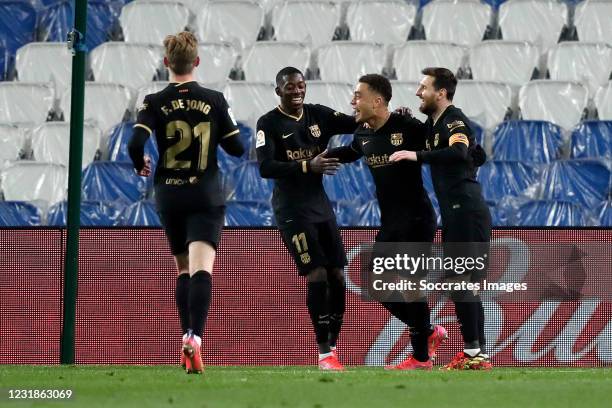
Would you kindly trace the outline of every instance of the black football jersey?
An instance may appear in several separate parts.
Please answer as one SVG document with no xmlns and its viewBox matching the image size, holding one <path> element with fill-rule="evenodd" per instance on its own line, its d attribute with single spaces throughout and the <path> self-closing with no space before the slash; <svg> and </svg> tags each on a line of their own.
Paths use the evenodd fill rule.
<svg viewBox="0 0 612 408">
<path fill-rule="evenodd" d="M 262 116 L 257 122 L 256 146 L 257 156 L 262 176 L 274 178 L 274 186 L 272 204 L 278 224 L 294 219 L 298 219 L 310 222 L 322 222 L 334 217 L 333 209 L 324 190 L 321 174 L 310 172 L 306 163 L 325 150 L 331 137 L 336 134 L 353 133 L 357 125 L 353 117 L 341 113 L 322 105 L 314 104 L 304 104 L 302 114 L 298 117 L 287 114 L 278 107 Z"/>
</svg>

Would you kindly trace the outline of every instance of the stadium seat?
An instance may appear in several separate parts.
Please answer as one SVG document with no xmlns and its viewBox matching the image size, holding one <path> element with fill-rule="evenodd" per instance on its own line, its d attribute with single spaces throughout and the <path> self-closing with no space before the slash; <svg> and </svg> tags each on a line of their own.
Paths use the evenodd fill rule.
<svg viewBox="0 0 612 408">
<path fill-rule="evenodd" d="M 279 41 L 295 41 L 304 43 L 313 47 L 317 47 L 331 41 L 340 22 L 341 10 L 340 5 L 328 0 L 289 0 L 277 4 L 272 11 L 271 21 L 274 31 L 274 38 Z"/>
<path fill-rule="evenodd" d="M 383 47 L 380 45 L 364 42 L 340 41 L 335 41 L 318 49 L 318 60 L 319 76 L 321 80 L 330 81 L 337 81 L 356 80 L 361 76 L 368 73 L 382 73 L 386 60 L 386 53 Z"/>
<path fill-rule="evenodd" d="M 495 130 L 492 137 L 492 149 L 494 160 L 515 161 L 521 161 L 527 163 L 548 163 L 561 158 L 564 141 L 562 129 L 558 126 L 546 121 L 530 121 L 512 120 L 500 124 Z"/>
<path fill-rule="evenodd" d="M 125 41 L 135 43 L 161 44 L 167 35 L 183 31 L 188 27 L 190 21 L 191 13 L 188 7 L 180 3 L 174 2 L 169 2 L 145 1 L 141 0 L 126 4 L 121 10 L 119 20 Z"/>
<path fill-rule="evenodd" d="M 595 95 L 594 100 L 598 115 L 599 120 L 612 120 L 612 81 L 610 81 L 600 88 Z"/>
<path fill-rule="evenodd" d="M 0 82 L 0 123 L 5 122 L 13 123 L 44 122 L 49 118 L 52 112 L 55 96 L 54 90 L 52 84 L 48 83 L 6 82 Z"/>
<path fill-rule="evenodd" d="M 612 227 L 612 201 L 608 200 L 603 202 L 598 206 L 597 211 L 597 216 L 598 226 L 605 227 Z"/>
<path fill-rule="evenodd" d="M 607 199 L 610 193 L 610 171 L 602 162 L 594 160 L 565 160 L 561 161 L 557 161 L 545 166 L 542 171 L 536 194 L 538 199 L 568 201 L 576 203 L 588 208 L 593 208 L 599 203 Z"/>
<path fill-rule="evenodd" d="M 226 203 L 225 226 L 270 226 L 274 225 L 274 220 L 272 211 L 269 202 L 259 201 L 229 201 Z"/>
<path fill-rule="evenodd" d="M 119 212 L 116 204 L 111 202 L 91 201 L 82 201 L 80 209 L 80 224 L 83 226 L 111 226 L 115 225 Z M 50 226 L 65 226 L 67 222 L 67 201 L 62 201 L 51 206 L 48 211 L 46 219 L 46 224 Z"/>
<path fill-rule="evenodd" d="M 573 131 L 571 137 L 571 157 L 576 159 L 589 158 L 595 158 L 608 159 L 612 158 L 612 120 L 604 121 L 590 120 L 582 122 Z"/>
<path fill-rule="evenodd" d="M 610 24 L 610 16 L 612 16 L 612 3 L 608 0 L 588 0 L 580 2 L 576 7 L 574 18 L 574 24 L 577 30 L 578 38 L 581 41 L 586 41 L 605 42 L 612 45 L 612 24 Z"/>
<path fill-rule="evenodd" d="M 313 104 L 322 104 L 343 113 L 352 114 L 353 110 L 351 105 L 351 101 L 353 94 L 353 85 L 345 82 L 329 82 L 313 80 L 307 83 L 305 102 Z"/>
<path fill-rule="evenodd" d="M 143 0 L 145 1 L 151 3 L 149 2 L 172 3 L 179 3 L 184 5 L 187 6 L 194 16 L 197 14 L 197 13 L 201 8 L 203 1 L 204 0 Z M 132 1 L 130 0 L 124 0 L 127 4 L 127 2 Z M 137 0 L 140 1 L 142 0 Z"/>
<path fill-rule="evenodd" d="M 551 79 L 556 80 L 580 82 L 587 86 L 591 95 L 594 95 L 599 87 L 606 84 L 612 72 L 612 46 L 604 43 L 564 42 L 553 47 L 548 54 L 548 68 Z"/>
<path fill-rule="evenodd" d="M 351 203 L 355 206 L 376 198 L 375 193 L 375 187 L 370 172 L 361 160 L 358 162 L 341 166 L 335 176 L 323 176 L 323 184 L 326 192 L 330 200 L 336 202 L 342 201 Z"/>
<path fill-rule="evenodd" d="M 41 219 L 41 211 L 33 204 L 21 201 L 0 201 L 0 227 L 27 227 L 40 225 Z"/>
<path fill-rule="evenodd" d="M 6 79 L 9 68 L 8 68 L 10 57 L 8 52 L 4 45 L 0 43 L 0 81 L 2 81 Z"/>
<path fill-rule="evenodd" d="M 26 130 L 22 127 L 12 124 L 0 124 L 0 171 L 12 161 L 16 160 L 23 156 L 25 152 L 26 142 Z"/>
<path fill-rule="evenodd" d="M 427 120 L 427 116 L 419 111 L 419 107 L 422 101 L 415 95 L 419 86 L 419 82 L 391 81 L 392 89 L 392 98 L 388 107 L 392 110 L 402 107 L 407 107 L 411 109 L 412 113 L 415 117 L 423 122 Z"/>
<path fill-rule="evenodd" d="M 398 0 L 384 1 L 386 0 L 363 0 L 358 2 L 349 2 L 346 17 L 346 23 L 349 29 L 350 39 L 354 41 L 368 41 L 385 44 L 403 42 L 407 40 L 411 29 L 415 21 L 417 12 L 417 7 L 404 1 Z"/>
<path fill-rule="evenodd" d="M 154 81 L 149 83 L 138 89 L 137 93 L 135 106 L 137 111 L 142 105 L 144 101 L 145 96 L 151 94 L 156 93 L 162 90 L 168 86 L 169 82 L 167 81 Z"/>
<path fill-rule="evenodd" d="M 124 4 L 124 1 L 102 0 L 88 0 L 87 5 L 87 19 L 86 46 L 91 50 L 110 39 L 115 31 L 118 29 L 118 18 L 121 8 Z M 41 10 L 39 14 L 38 31 L 38 37 L 40 41 L 51 42 L 65 42 L 68 33 L 74 25 L 74 6 L 75 2 L 70 0 L 61 0 Z"/>
<path fill-rule="evenodd" d="M 583 208 L 575 203 L 564 201 L 540 200 L 533 200 L 520 205 L 515 211 L 509 213 L 509 224 L 514 226 L 521 227 L 527 226 L 532 227 L 574 227 L 587 226 L 589 221 Z"/>
<path fill-rule="evenodd" d="M 483 195 L 487 202 L 496 203 L 508 196 L 516 197 L 525 193 L 528 188 L 534 185 L 538 178 L 542 166 L 540 166 L 519 161 L 489 161 L 479 168 L 477 178 L 482 187 Z"/>
<path fill-rule="evenodd" d="M 229 42 L 235 47 L 240 50 L 244 49 L 252 44 L 257 40 L 264 23 L 264 10 L 261 4 L 254 1 L 244 0 L 211 0 L 202 7 L 196 17 L 197 33 L 200 41 L 214 42 L 218 41 Z"/>
<path fill-rule="evenodd" d="M 234 115 L 237 121 L 246 123 L 251 126 L 254 126 L 259 117 L 276 107 L 279 102 L 274 90 L 275 86 L 272 82 L 259 82 L 229 81 L 224 91 L 224 95 L 232 109 Z"/>
<path fill-rule="evenodd" d="M 19 48 L 27 43 L 35 40 L 35 32 L 37 21 L 37 15 L 36 11 L 30 2 L 24 1 L 7 1 L 0 2 L 0 37 L 4 46 L 10 55 L 14 54 Z"/>
<path fill-rule="evenodd" d="M 486 81 L 501 81 L 516 86 L 522 85 L 530 80 L 533 76 L 538 65 L 539 55 L 537 48 L 527 41 L 488 40 L 475 45 L 469 52 L 469 64 L 472 74 L 473 80 Z"/>
<path fill-rule="evenodd" d="M 69 160 L 70 124 L 65 122 L 46 122 L 34 129 L 32 133 L 32 141 L 33 159 L 37 161 L 58 163 L 67 167 Z M 90 124 L 84 124 L 83 131 L 82 167 L 84 168 L 94 160 L 100 149 L 101 135 L 101 130 Z"/>
<path fill-rule="evenodd" d="M 568 10 L 566 4 L 552 0 L 510 0 L 503 3 L 499 8 L 499 25 L 501 30 L 502 38 L 506 40 L 519 41 L 528 41 L 537 46 L 541 52 L 544 52 L 558 42 L 564 26 L 567 22 Z"/>
<path fill-rule="evenodd" d="M 521 87 L 519 94 L 519 105 L 521 112 L 522 118 L 528 120 L 544 120 L 557 124 L 566 130 L 570 130 L 579 123 L 587 106 L 588 96 L 588 89 L 584 86 L 578 83 L 561 81 L 541 80 L 534 80 Z"/>
<path fill-rule="evenodd" d="M 410 81 L 419 82 L 423 76 L 421 72 L 424 67 L 445 67 L 457 74 L 462 65 L 463 56 L 466 50 L 464 47 L 448 42 L 426 41 L 408 41 L 395 48 L 393 52 L 393 65 L 396 78 L 401 81 Z"/>
<path fill-rule="evenodd" d="M 235 157 L 227 154 L 223 148 L 219 147 L 217 150 L 217 163 L 221 172 L 228 174 L 245 161 L 256 158 L 253 133 L 251 128 L 239 122 L 238 126 L 240 133 L 240 140 L 245 149 L 245 153 L 240 157 Z"/>
<path fill-rule="evenodd" d="M 11 164 L 4 169 L 0 176 L 2 189 L 4 193 L 5 200 L 10 201 L 41 201 L 41 207 L 58 202 L 65 199 L 67 191 L 67 169 L 62 165 L 54 163 L 49 163 L 29 161 L 18 161 Z"/>
<path fill-rule="evenodd" d="M 126 112 L 130 112 L 132 108 L 131 104 L 132 96 L 131 90 L 127 87 L 123 85 L 115 83 L 108 83 L 86 82 L 85 87 L 85 95 L 84 116 L 85 120 L 90 122 L 102 130 L 105 135 L 111 127 L 120 122 L 126 117 Z M 68 89 L 60 99 L 60 108 L 66 121 L 70 121 L 71 97 L 71 93 Z M 105 101 L 101 105 L 100 101 Z"/>
<path fill-rule="evenodd" d="M 32 42 L 22 47 L 17 51 L 16 58 L 16 68 L 18 80 L 28 82 L 54 82 L 56 93 L 62 93 L 69 87 L 71 80 L 72 54 L 67 48 L 65 43 L 50 43 Z"/>
<path fill-rule="evenodd" d="M 356 226 L 380 227 L 380 209 L 377 200 L 371 200 L 359 206 L 356 208 L 357 213 L 356 222 Z"/>
<path fill-rule="evenodd" d="M 135 173 L 131 163 L 123 162 L 98 161 L 90 164 L 83 172 L 82 182 L 83 200 L 104 201 L 115 201 L 125 204 L 129 204 L 144 198 L 151 179 L 140 177 Z"/>
<path fill-rule="evenodd" d="M 228 199 L 238 201 L 268 201 L 271 199 L 273 183 L 271 179 L 265 179 L 260 176 L 258 163 L 253 161 L 247 161 L 236 167 L 230 174 L 226 175 L 229 180 L 229 184 Z"/>
<path fill-rule="evenodd" d="M 108 148 L 109 158 L 110 161 L 123 162 L 131 162 L 128 150 L 128 145 L 132 135 L 133 131 L 134 122 L 122 122 L 113 127 L 110 133 Z M 145 154 L 152 158 L 152 169 L 158 161 L 159 155 L 154 135 L 150 136 L 145 145 Z"/>
<path fill-rule="evenodd" d="M 158 71 L 162 67 L 163 53 L 163 47 L 159 45 L 139 44 L 119 42 L 107 42 L 97 47 L 91 51 L 90 56 L 91 67 L 95 81 L 100 82 L 108 82 L 117 83 L 134 88 L 139 88 L 154 80 Z"/>
<path fill-rule="evenodd" d="M 214 42 L 207 42 L 199 45 L 198 52 L 200 59 L 200 65 L 194 71 L 194 76 L 197 81 L 207 87 L 211 87 L 218 88 L 217 84 L 226 82 L 235 66 L 238 54 L 234 47 L 229 43 Z"/>
<path fill-rule="evenodd" d="M 148 200 L 141 200 L 127 206 L 122 209 L 118 217 L 115 225 L 122 226 L 136 226 L 159 227 L 162 225 L 154 203 Z"/>
<path fill-rule="evenodd" d="M 301 43 L 293 42 L 259 41 L 252 45 L 246 52 L 242 67 L 245 75 L 245 79 L 249 81 L 274 81 L 277 73 L 281 69 L 287 66 L 289 60 L 294 67 L 305 73 L 309 63 L 310 57 L 310 51 L 308 47 Z"/>
<path fill-rule="evenodd" d="M 511 109 L 512 103 L 512 88 L 507 84 L 499 82 L 468 80 L 459 80 L 453 102 L 453 104 L 460 108 L 470 119 L 481 125 L 486 129 L 491 129 L 503 121 Z"/>
<path fill-rule="evenodd" d="M 331 202 L 336 217 L 336 221 L 338 226 L 343 227 L 348 227 L 355 226 L 357 222 L 357 211 L 355 205 L 356 203 L 343 201 L 337 202 Z"/>
<path fill-rule="evenodd" d="M 495 203 L 487 202 L 489 209 L 490 214 L 493 227 L 502 227 L 508 225 L 508 216 L 503 206 L 496 206 Z"/>
<path fill-rule="evenodd" d="M 481 41 L 485 35 L 486 30 L 491 21 L 492 11 L 491 7 L 487 4 L 482 3 L 478 0 L 469 0 L 460 2 L 453 0 L 437 0 L 429 3 L 423 7 L 422 23 L 425 31 L 426 39 L 432 41 L 452 41 L 460 45 L 471 46 Z"/>
<path fill-rule="evenodd" d="M 353 134 L 341 134 L 339 135 L 335 135 L 331 137 L 328 146 L 329 149 L 348 145 L 352 142 L 353 138 Z"/>
</svg>

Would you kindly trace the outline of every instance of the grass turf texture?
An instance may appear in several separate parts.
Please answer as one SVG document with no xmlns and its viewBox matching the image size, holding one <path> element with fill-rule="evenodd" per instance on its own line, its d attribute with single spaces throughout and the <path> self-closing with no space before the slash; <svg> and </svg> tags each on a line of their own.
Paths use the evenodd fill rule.
<svg viewBox="0 0 612 408">
<path fill-rule="evenodd" d="M 609 407 L 612 369 L 584 369 L 496 368 L 492 371 L 432 372 L 411 372 L 385 371 L 381 368 L 352 368 L 342 373 L 324 373 L 312 367 L 207 367 L 203 375 L 187 375 L 177 367 L 161 366 L 12 366 L 0 366 L 0 407 L 46 406 L 51 407 L 168 407 L 172 406 L 205 407 L 310 407 L 314 408 L 337 407 L 497 407 Z M 8 400 L 8 389 L 73 389 L 73 399 L 66 401 L 22 401 Z"/>
</svg>

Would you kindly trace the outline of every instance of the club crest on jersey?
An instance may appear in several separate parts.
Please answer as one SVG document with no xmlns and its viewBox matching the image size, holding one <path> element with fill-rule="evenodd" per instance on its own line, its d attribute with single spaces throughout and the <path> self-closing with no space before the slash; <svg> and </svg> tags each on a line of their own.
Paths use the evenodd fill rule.
<svg viewBox="0 0 612 408">
<path fill-rule="evenodd" d="M 436 133 L 434 137 L 434 147 L 438 147 L 437 146 L 439 143 L 439 133 Z"/>
<path fill-rule="evenodd" d="M 318 138 L 321 136 L 321 131 L 317 123 L 314 125 L 310 126 L 309 129 L 313 137 Z"/>
<path fill-rule="evenodd" d="M 461 127 L 465 127 L 465 126 L 464 122 L 460 120 L 456 120 L 451 123 L 447 124 L 447 126 L 451 132 L 457 128 Z"/>
<path fill-rule="evenodd" d="M 303 264 L 307 264 L 310 263 L 311 259 L 309 253 L 304 253 L 300 255 L 301 261 Z"/>
<path fill-rule="evenodd" d="M 401 145 L 403 142 L 403 138 L 402 133 L 393 133 L 395 134 L 391 134 L 390 139 L 391 144 L 396 147 Z"/>
</svg>

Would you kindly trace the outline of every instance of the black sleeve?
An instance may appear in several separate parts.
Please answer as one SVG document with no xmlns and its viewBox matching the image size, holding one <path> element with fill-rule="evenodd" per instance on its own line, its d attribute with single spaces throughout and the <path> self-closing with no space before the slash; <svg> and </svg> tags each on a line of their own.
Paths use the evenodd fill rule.
<svg viewBox="0 0 612 408">
<path fill-rule="evenodd" d="M 328 150 L 326 157 L 334 158 L 338 158 L 341 163 L 346 163 L 353 162 L 363 157 L 363 153 L 358 143 L 354 138 L 350 145 L 344 146 L 339 147 Z"/>
<path fill-rule="evenodd" d="M 316 106 L 323 114 L 327 128 L 326 131 L 330 136 L 338 134 L 352 134 L 357 127 L 357 124 L 354 117 L 332 109 L 326 106 L 317 104 Z"/>
<path fill-rule="evenodd" d="M 407 115 L 403 115 L 396 113 L 392 113 L 392 115 L 396 115 L 401 118 L 403 128 L 404 127 L 409 139 L 407 142 L 411 146 L 411 150 L 420 150 L 424 149 L 427 137 L 427 125 L 416 118 L 412 116 Z"/>
<path fill-rule="evenodd" d="M 274 130 L 269 127 L 261 117 L 257 124 L 256 143 L 256 150 L 260 173 L 261 177 L 266 178 L 283 178 L 301 172 L 308 172 L 307 161 L 303 164 L 293 161 L 280 161 L 275 159 L 276 150 Z"/>
<path fill-rule="evenodd" d="M 471 132 L 469 128 L 460 117 L 453 115 L 448 115 L 444 120 L 444 125 L 448 130 L 448 147 L 443 148 L 438 150 L 417 152 L 417 158 L 419 162 L 438 164 L 446 164 L 466 161 L 468 158 L 468 152 L 470 145 Z"/>
<path fill-rule="evenodd" d="M 128 151 L 134 167 L 136 171 L 140 171 L 144 166 L 144 147 L 147 140 L 150 135 L 149 131 L 142 127 L 137 125 L 134 126 L 132 136 L 129 142 L 128 147 Z"/>
<path fill-rule="evenodd" d="M 227 102 L 223 94 L 219 93 L 219 101 L 218 101 L 220 110 L 218 114 L 219 122 L 218 126 L 219 126 L 221 136 L 221 140 L 228 138 L 231 136 L 239 134 L 239 131 L 236 120 L 234 118 L 232 111 Z"/>
<path fill-rule="evenodd" d="M 233 156 L 238 157 L 242 156 L 245 152 L 245 148 L 240 140 L 239 133 L 235 133 L 225 137 L 221 139 L 221 143 L 220 144 L 223 149 L 229 154 Z"/>
</svg>

